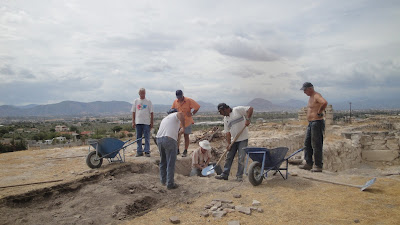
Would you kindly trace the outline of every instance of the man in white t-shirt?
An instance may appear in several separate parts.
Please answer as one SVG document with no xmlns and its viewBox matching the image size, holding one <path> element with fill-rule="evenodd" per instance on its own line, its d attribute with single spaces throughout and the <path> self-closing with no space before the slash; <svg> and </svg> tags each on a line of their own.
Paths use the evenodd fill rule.
<svg viewBox="0 0 400 225">
<path fill-rule="evenodd" d="M 218 110 L 220 114 L 224 116 L 224 130 L 228 144 L 227 150 L 228 152 L 226 160 L 222 174 L 216 176 L 215 178 L 218 179 L 228 180 L 228 178 L 230 171 L 236 152 L 238 152 L 238 168 L 236 176 L 236 181 L 243 181 L 244 165 L 244 160 L 246 154 L 244 150 L 248 145 L 248 140 L 249 136 L 248 131 L 248 127 L 250 123 L 250 119 L 253 113 L 253 107 L 247 106 L 239 106 L 232 109 L 228 105 L 224 103 L 220 103 L 218 106 Z M 228 148 L 237 135 L 244 127 L 246 127 L 242 133 L 232 145 L 230 149 Z"/>
<path fill-rule="evenodd" d="M 185 127 L 185 121 L 183 113 L 179 112 L 174 107 L 168 111 L 168 115 L 161 121 L 159 129 L 156 136 L 157 138 L 157 144 L 160 154 L 160 158 L 161 158 L 159 166 L 160 170 L 160 180 L 162 184 L 167 186 L 167 189 L 174 189 L 178 187 L 178 186 L 174 181 L 175 161 L 176 163 L 178 144 L 177 145 L 178 134 L 181 127 Z M 180 130 L 183 132 L 183 129 Z"/>
<path fill-rule="evenodd" d="M 140 88 L 139 93 L 140 98 L 135 99 L 132 105 L 131 111 L 132 113 L 132 127 L 136 129 L 136 138 L 139 139 L 144 135 L 145 143 L 144 151 L 146 156 L 150 158 L 150 131 L 153 127 L 153 106 L 150 100 L 145 98 L 146 91 L 144 88 Z M 137 150 L 136 157 L 143 156 L 142 140 L 137 140 Z"/>
</svg>

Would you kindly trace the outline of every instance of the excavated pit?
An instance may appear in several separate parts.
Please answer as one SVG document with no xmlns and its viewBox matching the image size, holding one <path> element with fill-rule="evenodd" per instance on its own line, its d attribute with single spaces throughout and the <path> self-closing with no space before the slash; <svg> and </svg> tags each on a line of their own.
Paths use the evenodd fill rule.
<svg viewBox="0 0 400 225">
<path fill-rule="evenodd" d="M 76 180 L 28 192 L 23 194 L 8 196 L 4 198 L 0 199 L 0 224 L 119 224 L 123 220 L 131 219 L 168 204 L 175 204 L 181 201 L 187 201 L 189 197 L 180 193 L 184 192 L 188 192 L 183 186 L 176 190 L 168 190 L 159 182 L 158 159 L 151 162 L 137 164 L 129 163 L 107 166 L 111 168 L 102 172 L 95 170 L 89 175 L 83 177 Z M 176 168 L 176 176 L 184 180 L 190 170 L 190 163 L 188 159 L 177 161 Z"/>
</svg>

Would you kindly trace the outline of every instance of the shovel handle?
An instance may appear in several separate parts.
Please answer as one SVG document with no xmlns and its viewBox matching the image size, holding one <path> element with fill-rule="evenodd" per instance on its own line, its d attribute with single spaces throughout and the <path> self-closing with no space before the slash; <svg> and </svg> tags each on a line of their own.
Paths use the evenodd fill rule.
<svg viewBox="0 0 400 225">
<path fill-rule="evenodd" d="M 218 165 L 224 156 L 227 154 L 229 148 L 229 151 L 232 146 L 243 132 L 245 130 L 246 126 L 245 125 L 237 135 L 236 135 L 234 139 L 228 147 L 224 152 L 220 158 L 217 162 L 215 166 L 214 167 Z"/>
</svg>

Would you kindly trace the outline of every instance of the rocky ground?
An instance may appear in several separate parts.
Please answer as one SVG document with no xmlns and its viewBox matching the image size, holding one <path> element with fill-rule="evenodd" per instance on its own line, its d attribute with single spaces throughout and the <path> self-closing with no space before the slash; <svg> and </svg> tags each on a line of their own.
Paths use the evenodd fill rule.
<svg viewBox="0 0 400 225">
<path fill-rule="evenodd" d="M 169 224 L 173 222 L 183 224 L 350 224 L 354 223 L 367 224 L 397 224 L 400 219 L 400 179 L 399 175 L 400 169 L 398 165 L 387 166 L 363 164 L 344 171 L 316 173 L 300 170 L 294 165 L 289 166 L 290 177 L 285 181 L 281 176 L 270 173 L 260 186 L 252 186 L 245 175 L 244 183 L 234 181 L 236 162 L 229 180 L 224 182 L 211 177 L 187 177 L 190 170 L 190 158 L 178 157 L 175 180 L 181 186 L 174 190 L 168 190 L 159 183 L 158 168 L 159 155 L 156 146 L 152 144 L 152 154 L 150 158 L 142 157 L 134 158 L 134 146 L 127 147 L 125 163 L 112 163 L 104 162 L 100 169 L 90 169 L 85 162 L 85 158 L 88 153 L 88 147 L 64 149 L 32 150 L 0 154 L 0 224 Z M 262 135 L 268 130 L 268 136 L 279 136 L 294 129 L 276 129 L 272 123 L 261 126 L 252 125 L 250 135 L 255 138 L 252 143 L 257 147 L 257 138 L 262 139 Z M 357 187 L 346 186 L 306 179 L 305 177 L 362 186 L 373 177 L 377 177 L 377 181 L 363 192 Z M 224 145 L 222 138 L 215 135 L 211 143 L 216 157 Z M 192 143 L 188 152 L 192 152 L 198 144 Z M 197 132 L 197 137 L 205 136 L 206 132 Z"/>
</svg>

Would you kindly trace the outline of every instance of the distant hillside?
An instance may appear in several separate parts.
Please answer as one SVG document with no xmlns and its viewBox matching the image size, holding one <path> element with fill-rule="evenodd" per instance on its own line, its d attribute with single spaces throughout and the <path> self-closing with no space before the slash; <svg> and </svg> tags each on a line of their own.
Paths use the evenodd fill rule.
<svg viewBox="0 0 400 225">
<path fill-rule="evenodd" d="M 287 111 L 296 111 L 300 108 L 306 106 L 306 103 L 296 100 L 290 100 L 286 102 L 278 104 L 275 104 L 268 100 L 267 100 L 260 98 L 255 98 L 246 105 L 251 106 L 253 107 L 255 111 L 262 112 L 266 112 Z"/>
<path fill-rule="evenodd" d="M 43 105 L 39 105 L 29 108 L 19 107 L 21 108 L 6 105 L 0 106 L 0 117 L 25 117 L 34 116 L 38 117 L 55 116 L 81 116 L 88 115 L 86 116 L 97 115 L 113 115 L 124 114 L 129 113 L 131 108 L 131 104 L 127 102 L 121 101 L 114 101 L 104 102 L 98 101 L 94 102 L 86 103 L 71 101 L 64 101 L 59 103 L 53 104 Z"/>
<path fill-rule="evenodd" d="M 64 101 L 56 104 L 20 106 L 4 105 L 0 106 L 0 117 L 43 117 L 66 116 L 96 116 L 119 115 L 127 115 L 131 114 L 131 103 L 123 101 L 109 101 L 105 102 L 99 101 L 86 103 L 73 101 Z M 268 100 L 260 98 L 256 98 L 251 101 L 242 105 L 252 106 L 257 112 L 272 112 L 285 111 L 296 112 L 301 108 L 306 106 L 307 102 L 292 99 L 281 103 L 274 103 Z M 379 110 L 390 109 L 400 109 L 400 101 L 394 100 L 383 100 L 378 102 L 370 100 L 356 100 L 352 102 L 352 109 L 355 110 L 375 109 Z M 217 113 L 216 105 L 202 101 L 198 101 L 201 107 L 199 112 L 208 112 Z M 328 102 L 333 105 L 333 110 L 349 110 L 349 102 L 342 102 L 336 103 Z M 166 113 L 172 105 L 154 104 L 154 112 L 159 113 Z"/>
</svg>

